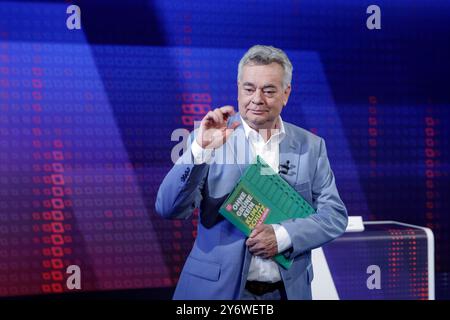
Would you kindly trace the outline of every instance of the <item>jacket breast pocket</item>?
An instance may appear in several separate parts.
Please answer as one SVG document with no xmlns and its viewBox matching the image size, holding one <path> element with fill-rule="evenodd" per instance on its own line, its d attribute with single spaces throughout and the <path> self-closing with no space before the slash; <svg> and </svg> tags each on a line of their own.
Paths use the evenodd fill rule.
<svg viewBox="0 0 450 320">
<path fill-rule="evenodd" d="M 304 181 L 306 182 L 301 182 L 294 185 L 294 189 L 311 205 L 312 205 L 312 194 L 311 185 L 310 181 Z"/>
<path fill-rule="evenodd" d="M 200 278 L 212 281 L 218 281 L 220 274 L 221 268 L 220 264 L 213 262 L 207 261 L 203 261 L 195 258 L 191 256 L 189 257 L 184 269 L 184 271 L 190 274 Z"/>
</svg>

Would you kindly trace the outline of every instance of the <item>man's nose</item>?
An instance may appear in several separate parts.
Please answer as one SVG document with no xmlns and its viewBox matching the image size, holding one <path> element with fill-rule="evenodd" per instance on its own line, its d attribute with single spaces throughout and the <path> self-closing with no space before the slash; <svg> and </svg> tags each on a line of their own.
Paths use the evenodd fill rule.
<svg viewBox="0 0 450 320">
<path fill-rule="evenodd" d="M 258 105 L 263 104 L 263 98 L 261 90 L 255 90 L 255 92 L 252 98 L 252 103 Z"/>
</svg>

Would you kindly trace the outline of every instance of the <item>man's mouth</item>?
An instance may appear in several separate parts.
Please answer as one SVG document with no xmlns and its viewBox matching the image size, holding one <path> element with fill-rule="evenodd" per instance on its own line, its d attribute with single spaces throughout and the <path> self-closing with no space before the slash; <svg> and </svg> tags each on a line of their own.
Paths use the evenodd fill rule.
<svg viewBox="0 0 450 320">
<path fill-rule="evenodd" d="M 255 110 L 249 109 L 248 111 L 253 114 L 256 115 L 262 115 L 266 113 L 268 111 L 262 110 Z"/>
</svg>

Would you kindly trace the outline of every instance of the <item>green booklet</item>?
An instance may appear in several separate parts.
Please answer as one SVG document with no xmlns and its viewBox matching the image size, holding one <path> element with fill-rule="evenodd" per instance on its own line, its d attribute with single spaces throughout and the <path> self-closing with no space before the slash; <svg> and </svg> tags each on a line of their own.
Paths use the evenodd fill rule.
<svg viewBox="0 0 450 320">
<path fill-rule="evenodd" d="M 256 163 L 250 165 L 244 173 L 232 192 L 221 206 L 219 212 L 236 227 L 248 237 L 252 230 L 258 225 L 262 223 L 269 224 L 274 224 L 288 219 L 297 218 L 304 218 L 315 212 L 312 206 L 294 189 L 269 166 L 261 157 L 257 156 Z M 283 267 L 287 270 L 292 264 L 292 260 L 290 260 L 280 253 L 272 258 Z"/>
</svg>

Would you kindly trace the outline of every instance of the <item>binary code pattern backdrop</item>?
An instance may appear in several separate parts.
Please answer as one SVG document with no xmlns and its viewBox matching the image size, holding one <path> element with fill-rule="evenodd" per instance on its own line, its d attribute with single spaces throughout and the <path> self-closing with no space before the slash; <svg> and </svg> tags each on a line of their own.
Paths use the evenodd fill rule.
<svg viewBox="0 0 450 320">
<path fill-rule="evenodd" d="M 366 24 L 368 4 L 357 1 L 148 1 L 11 1 L 0 4 L 0 296 L 66 292 L 67 266 L 81 266 L 81 291 L 173 287 L 195 237 L 197 218 L 184 221 L 164 221 L 154 213 L 154 199 L 160 183 L 172 165 L 171 150 L 180 141 L 171 141 L 171 134 L 175 128 L 192 129 L 193 122 L 215 107 L 230 104 L 236 106 L 236 77 L 238 60 L 252 44 L 269 44 L 285 49 L 294 64 L 293 90 L 289 103 L 282 115 L 284 120 L 301 126 L 324 137 L 339 189 L 350 215 L 360 215 L 369 220 L 395 220 L 430 227 L 436 236 L 437 298 L 448 297 L 450 260 L 449 175 L 449 145 L 450 93 L 448 89 L 450 5 L 444 1 L 394 1 L 376 1 L 382 11 L 382 30 L 368 30 Z M 81 29 L 68 29 L 66 8 L 74 3 L 81 8 Z"/>
</svg>

